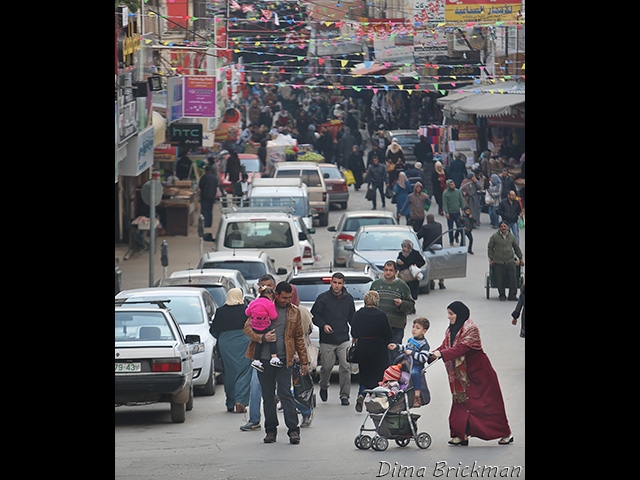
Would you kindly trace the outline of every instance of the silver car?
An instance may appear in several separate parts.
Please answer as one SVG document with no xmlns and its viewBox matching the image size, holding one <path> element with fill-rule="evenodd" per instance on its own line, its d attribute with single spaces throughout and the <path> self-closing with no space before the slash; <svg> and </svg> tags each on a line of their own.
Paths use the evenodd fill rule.
<svg viewBox="0 0 640 480">
<path fill-rule="evenodd" d="M 141 303 L 146 301 L 151 304 L 160 300 L 164 301 L 178 322 L 181 330 L 186 335 L 194 334 L 200 336 L 201 342 L 193 349 L 193 379 L 194 393 L 210 396 L 215 394 L 216 378 L 216 367 L 214 357 L 214 350 L 217 340 L 210 334 L 209 329 L 217 308 L 212 296 L 206 289 L 195 287 L 148 287 L 121 291 L 115 298 L 125 300 L 124 306 L 131 302 Z"/>
<path fill-rule="evenodd" d="M 383 211 L 359 210 L 355 211 L 345 212 L 340 218 L 337 225 L 328 227 L 327 230 L 335 233 L 333 237 L 333 262 L 334 266 L 346 266 L 348 255 L 344 247 L 347 244 L 351 244 L 356 233 L 359 227 L 365 225 L 397 225 L 397 219 L 394 213 L 390 211 Z"/>
<path fill-rule="evenodd" d="M 442 236 L 448 235 L 448 231 L 443 232 L 441 237 L 433 242 L 425 251 L 421 250 L 422 244 L 411 226 L 403 225 L 376 225 L 360 227 L 354 238 L 353 243 L 345 246 L 350 255 L 347 260 L 347 266 L 358 268 L 369 265 L 379 273 L 381 273 L 385 262 L 389 260 L 396 260 L 401 249 L 401 244 L 404 239 L 409 239 L 422 254 L 426 264 L 419 268 L 423 275 L 419 283 L 420 291 L 424 293 L 430 293 L 430 279 L 441 279 L 466 277 L 467 251 L 463 234 L 461 245 L 442 249 Z"/>
</svg>

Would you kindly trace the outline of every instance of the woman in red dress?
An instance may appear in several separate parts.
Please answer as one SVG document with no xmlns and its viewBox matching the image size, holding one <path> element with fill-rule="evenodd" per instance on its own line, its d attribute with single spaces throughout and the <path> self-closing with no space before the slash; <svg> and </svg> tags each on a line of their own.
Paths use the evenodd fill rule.
<svg viewBox="0 0 640 480">
<path fill-rule="evenodd" d="M 441 345 L 431 353 L 434 357 L 443 359 L 447 372 L 453 401 L 449 417 L 450 430 L 452 438 L 448 443 L 452 445 L 468 446 L 468 437 L 472 436 L 485 440 L 500 439 L 498 443 L 502 445 L 510 444 L 513 440 L 506 415 L 502 394 L 496 373 L 492 366 L 488 357 L 483 350 L 478 327 L 470 318 L 470 312 L 467 306 L 459 301 L 455 301 L 447 307 L 448 317 L 450 324 L 445 333 L 445 337 Z"/>
</svg>

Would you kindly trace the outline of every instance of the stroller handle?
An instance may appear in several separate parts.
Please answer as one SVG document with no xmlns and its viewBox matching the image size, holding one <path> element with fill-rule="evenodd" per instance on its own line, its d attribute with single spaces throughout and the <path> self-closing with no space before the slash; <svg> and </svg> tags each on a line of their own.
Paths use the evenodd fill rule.
<svg viewBox="0 0 640 480">
<path fill-rule="evenodd" d="M 426 363 L 423 369 L 422 368 L 422 372 L 424 372 L 439 360 L 442 357 L 436 357 L 436 359 L 430 363 Z"/>
</svg>

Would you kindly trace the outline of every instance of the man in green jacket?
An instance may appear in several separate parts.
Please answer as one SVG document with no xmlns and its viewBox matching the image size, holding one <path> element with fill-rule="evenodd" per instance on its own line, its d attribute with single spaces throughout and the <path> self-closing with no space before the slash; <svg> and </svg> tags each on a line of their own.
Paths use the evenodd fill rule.
<svg viewBox="0 0 640 480">
<path fill-rule="evenodd" d="M 379 296 L 379 304 L 378 308 L 387 315 L 393 334 L 392 338 L 389 343 L 402 344 L 403 336 L 407 321 L 407 315 L 415 311 L 415 300 L 412 298 L 409 286 L 401 279 L 397 277 L 398 268 L 394 260 L 389 260 L 384 264 L 382 277 L 373 281 L 370 290 L 374 290 L 378 292 Z M 393 362 L 396 354 L 390 351 L 389 354 L 389 365 Z"/>
<path fill-rule="evenodd" d="M 449 232 L 448 234 L 449 238 L 450 246 L 454 246 L 454 239 L 453 228 L 455 223 L 456 227 L 463 227 L 459 222 L 460 214 L 466 205 L 461 191 L 456 186 L 453 180 L 449 179 L 446 183 L 447 187 L 442 196 L 443 205 L 443 209 L 447 220 L 447 224 Z M 457 231 L 456 238 L 460 235 Z"/>
<path fill-rule="evenodd" d="M 505 293 L 505 278 L 509 288 L 509 295 L 508 300 L 517 301 L 516 261 L 513 259 L 517 256 L 520 266 L 524 266 L 523 254 L 516 238 L 510 231 L 507 222 L 501 221 L 499 225 L 499 230 L 490 236 L 488 244 L 487 251 L 491 267 L 495 276 L 496 285 L 499 293 L 499 300 L 503 301 L 507 300 Z"/>
</svg>

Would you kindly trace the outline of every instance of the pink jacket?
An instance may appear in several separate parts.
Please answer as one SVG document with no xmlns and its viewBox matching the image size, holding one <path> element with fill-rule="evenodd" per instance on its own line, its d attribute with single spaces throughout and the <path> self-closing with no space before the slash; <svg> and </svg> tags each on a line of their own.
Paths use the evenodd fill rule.
<svg viewBox="0 0 640 480">
<path fill-rule="evenodd" d="M 277 311 L 274 302 L 266 297 L 258 297 L 249 304 L 245 311 L 245 315 L 249 316 L 251 326 L 254 330 L 261 331 L 268 329 L 271 324 L 271 320 L 275 320 L 277 317 Z"/>
</svg>

